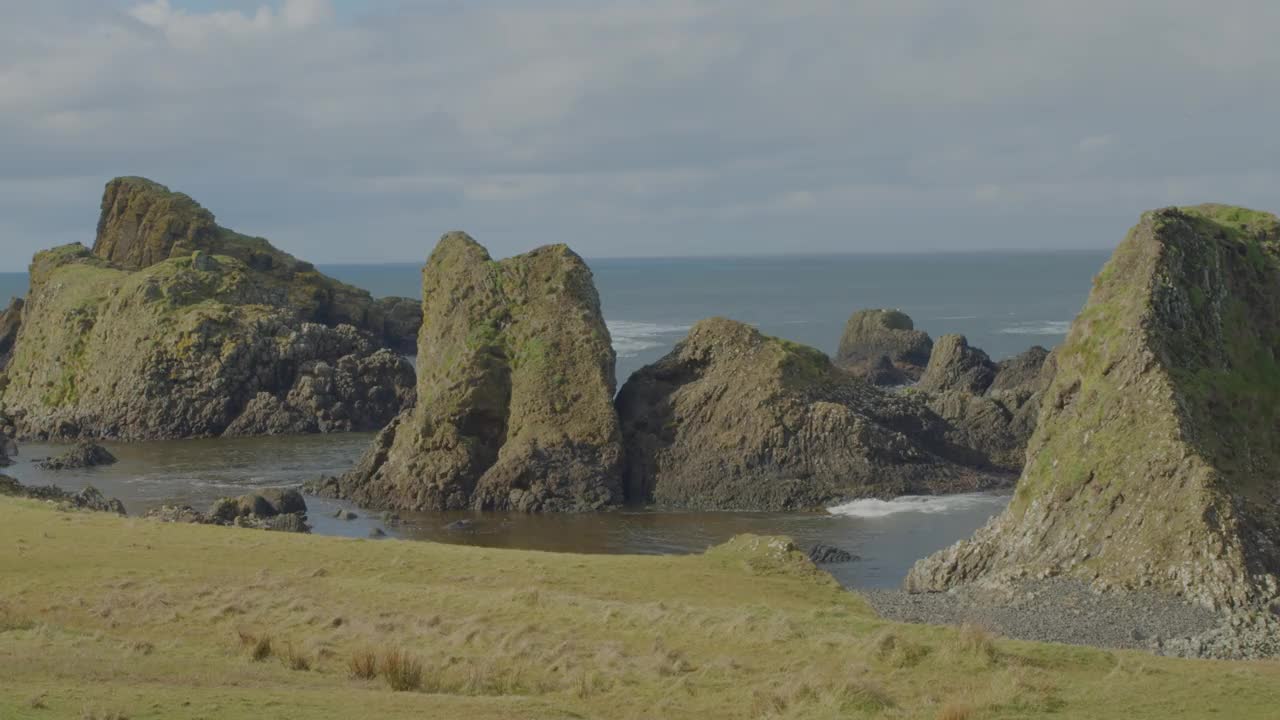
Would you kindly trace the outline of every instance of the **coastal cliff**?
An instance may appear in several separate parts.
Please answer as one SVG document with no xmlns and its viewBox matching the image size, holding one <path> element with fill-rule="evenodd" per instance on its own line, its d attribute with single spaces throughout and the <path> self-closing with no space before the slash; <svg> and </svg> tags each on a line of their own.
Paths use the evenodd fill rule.
<svg viewBox="0 0 1280 720">
<path fill-rule="evenodd" d="M 614 355 L 590 270 L 566 245 L 547 246 L 497 262 L 467 234 L 456 232 L 444 235 L 430 256 L 423 273 L 423 323 L 418 350 L 418 403 L 383 430 L 353 472 L 313 487 L 316 492 L 348 498 L 370 507 L 435 510 L 468 508 L 528 511 L 567 511 L 595 509 L 622 502 L 621 472 L 622 450 L 612 399 L 615 390 Z"/>
<path fill-rule="evenodd" d="M 1272 215 L 1233 207 L 1209 205 L 1146 212 L 1097 277 L 1088 302 L 1055 355 L 1056 370 L 1028 449 L 1027 464 L 1009 508 L 970 538 L 917 563 L 905 583 L 910 591 L 939 591 L 978 580 L 1063 575 L 1079 577 L 1105 588 L 1150 588 L 1172 592 L 1214 607 L 1244 607 L 1273 600 L 1280 594 L 1280 486 L 1273 470 L 1280 465 L 1280 439 L 1275 430 L 1280 402 L 1280 291 L 1280 222 Z"/>
<path fill-rule="evenodd" d="M 393 335 L 403 331 L 404 319 L 389 323 L 382 304 L 360 290 L 335 281 L 259 238 L 241 235 L 216 225 L 213 215 L 186 196 L 142 178 L 119 178 L 107 184 L 94 248 L 73 244 L 37 253 L 30 267 L 31 287 L 10 352 L 0 404 L 19 437 L 146 439 L 238 434 L 321 432 L 378 429 L 413 399 L 413 371 L 407 362 L 388 347 L 404 343 Z"/>
<path fill-rule="evenodd" d="M 626 452 L 627 495 L 632 501 L 682 507 L 761 510 L 812 509 L 844 498 L 967 491 L 1000 484 L 1000 478 L 979 471 L 971 453 L 946 441 L 947 424 L 917 400 L 872 386 L 834 366 L 823 352 L 764 334 L 747 325 L 721 317 L 698 322 L 669 355 L 635 373 L 619 392 L 617 403 Z"/>
</svg>

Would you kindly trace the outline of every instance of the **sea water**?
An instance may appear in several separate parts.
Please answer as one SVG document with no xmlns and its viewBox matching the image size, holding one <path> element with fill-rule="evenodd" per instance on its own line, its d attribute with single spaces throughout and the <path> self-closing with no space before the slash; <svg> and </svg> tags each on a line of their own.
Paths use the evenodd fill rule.
<svg viewBox="0 0 1280 720">
<path fill-rule="evenodd" d="M 619 383 L 643 365 L 663 356 L 699 319 L 719 315 L 754 324 L 764 332 L 834 352 L 847 317 L 856 309 L 874 307 L 900 308 L 929 334 L 961 333 L 998 360 L 1037 344 L 1050 348 L 1060 342 L 1087 295 L 1092 279 L 1107 257 L 1101 252 L 1070 252 L 748 258 L 589 259 L 617 355 Z M 854 588 L 896 586 L 914 561 L 969 534 L 1004 506 L 1008 497 L 997 494 L 966 495 L 853 501 L 830 508 L 826 513 L 725 513 L 621 511 L 596 514 L 531 516 L 505 513 L 402 513 L 401 523 L 385 524 L 380 514 L 317 498 L 308 498 L 315 532 L 361 537 L 379 527 L 393 537 L 556 551 L 620 553 L 696 553 L 737 533 L 787 534 L 803 545 L 825 541 L 861 556 L 857 561 L 830 567 L 837 579 Z M 66 449 L 59 445 L 23 444 L 17 464 L 3 471 L 29 484 L 56 483 L 73 490 L 90 483 L 123 500 L 133 515 L 163 503 L 182 503 L 204 508 L 217 497 L 339 473 L 350 467 L 371 440 L 369 433 L 327 436 L 217 439 L 105 445 L 121 459 L 117 465 L 57 473 L 38 470 L 33 461 Z M 321 266 L 323 271 L 378 295 L 420 296 L 420 266 L 416 264 Z M 0 274 L 0 299 L 25 293 L 25 274 Z M 359 517 L 351 522 L 331 517 L 337 509 L 354 510 Z M 445 528 L 461 517 L 475 521 L 465 532 Z"/>
</svg>

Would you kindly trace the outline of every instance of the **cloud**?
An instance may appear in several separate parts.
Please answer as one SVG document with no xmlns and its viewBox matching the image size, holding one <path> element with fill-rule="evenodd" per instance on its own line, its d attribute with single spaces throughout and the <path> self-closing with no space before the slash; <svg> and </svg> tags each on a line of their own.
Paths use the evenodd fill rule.
<svg viewBox="0 0 1280 720">
<path fill-rule="evenodd" d="M 958 5 L 940 0 L 648 0 L 512 0 L 355 3 L 317 0 L 44 0 L 11 8 L 0 32 L 0 224 L 1 265 L 21 267 L 33 251 L 75 235 L 91 241 L 100 185 L 116 174 L 144 174 L 195 196 L 232 227 L 273 238 L 309 259 L 419 259 L 442 230 L 464 226 L 503 254 L 548 241 L 568 241 L 586 255 L 694 254 L 1113 244 L 1143 208 L 1207 199 L 1274 207 L 1280 146 L 1274 139 L 1280 99 L 1264 92 L 1280 69 L 1280 46 L 1270 40 L 1280 6 L 1259 0 L 1233 0 L 1211 6 L 1188 0 L 1135 0 L 1121 9 L 1099 0 L 1057 6 L 1038 3 Z"/>
</svg>

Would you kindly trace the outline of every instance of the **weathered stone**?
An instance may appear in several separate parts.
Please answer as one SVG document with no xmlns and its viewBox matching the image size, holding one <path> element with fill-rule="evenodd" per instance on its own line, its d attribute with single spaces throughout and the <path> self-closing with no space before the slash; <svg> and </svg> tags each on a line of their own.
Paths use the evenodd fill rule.
<svg viewBox="0 0 1280 720">
<path fill-rule="evenodd" d="M 408 320 L 398 319 L 390 332 L 383 302 L 317 272 L 312 266 L 274 248 L 266 240 L 242 235 L 213 224 L 213 215 L 186 196 L 140 178 L 121 178 L 108 183 L 94 251 L 75 244 L 38 253 L 31 265 L 31 285 L 0 399 L 19 436 L 40 439 L 89 438 L 138 439 L 378 429 L 412 401 L 414 376 L 410 364 L 387 349 L 389 331 L 401 345 Z"/>
<path fill-rule="evenodd" d="M 60 507 L 126 515 L 126 510 L 122 502 L 115 498 L 106 498 L 96 488 L 89 486 L 75 493 L 64 490 L 56 486 L 24 486 L 14 478 L 0 474 L 0 495 L 5 496 L 29 498 L 57 503 Z"/>
<path fill-rule="evenodd" d="M 113 464 L 118 461 L 108 450 L 94 443 L 81 441 L 73 448 L 57 458 L 49 458 L 37 463 L 38 467 L 48 470 L 59 470 L 83 468 Z"/>
<path fill-rule="evenodd" d="M 871 383 L 886 385 L 899 385 L 919 379 L 929 361 L 933 344 L 927 333 L 915 329 L 911 318 L 901 311 L 884 309 L 858 310 L 848 320 L 840 341 L 835 363 L 859 375 L 865 375 Z M 885 363 L 898 372 L 887 372 Z"/>
<path fill-rule="evenodd" d="M 21 325 L 24 302 L 22 298 L 12 298 L 8 307 L 0 312 L 0 377 L 9 363 Z M 0 391 L 3 391 L 4 380 L 0 379 Z"/>
<path fill-rule="evenodd" d="M 419 403 L 383 429 L 354 471 L 316 491 L 352 499 L 364 506 L 439 510 L 468 508 L 543 511 L 591 510 L 622 501 L 619 473 L 622 451 L 611 400 L 614 390 L 613 351 L 589 268 L 568 246 L 553 245 L 495 263 L 487 251 L 464 233 L 449 233 L 441 239 L 423 271 L 423 329 L 418 348 Z"/>
<path fill-rule="evenodd" d="M 935 344 L 928 364 L 916 387 L 933 392 L 963 391 L 980 395 L 985 393 L 995 379 L 997 368 L 984 351 L 970 346 L 963 335 L 948 334 L 941 337 Z"/>
<path fill-rule="evenodd" d="M 618 395 L 617 405 L 627 451 L 626 470 L 628 499 L 671 506 L 725 509 L 774 510 L 817 507 L 848 498 L 970 490 L 999 484 L 1002 480 L 971 468 L 972 454 L 945 441 L 946 423 L 916 399 L 872 386 L 838 369 L 818 350 L 762 335 L 750 326 L 721 317 L 699 322 L 676 348 L 661 360 L 634 373 Z"/>
<path fill-rule="evenodd" d="M 811 547 L 807 554 L 810 560 L 816 564 L 833 564 L 849 562 L 859 559 L 857 556 L 843 549 L 833 546 L 821 543 L 817 543 Z"/>
<path fill-rule="evenodd" d="M 1275 216 L 1237 208 L 1203 206 L 1147 212 L 1098 276 L 1088 302 L 1055 355 L 1056 370 L 1028 451 L 1028 462 L 1009 508 L 969 539 L 917 563 L 906 580 L 908 590 L 937 591 L 975 580 L 1017 576 L 1076 575 L 1101 588 L 1152 588 L 1177 593 L 1212 606 L 1243 607 L 1274 601 L 1280 594 L 1280 488 L 1273 470 L 1280 465 L 1280 439 L 1272 419 L 1280 402 L 1280 368 L 1274 358 L 1280 339 L 1280 227 Z"/>
</svg>

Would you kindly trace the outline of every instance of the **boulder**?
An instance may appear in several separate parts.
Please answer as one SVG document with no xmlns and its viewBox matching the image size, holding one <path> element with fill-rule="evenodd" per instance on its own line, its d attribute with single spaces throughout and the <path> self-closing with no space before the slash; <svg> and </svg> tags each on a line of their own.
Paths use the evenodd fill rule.
<svg viewBox="0 0 1280 720">
<path fill-rule="evenodd" d="M 856 497 L 925 494 L 971 490 L 1000 484 L 1000 479 L 973 469 L 973 454 L 946 441 L 947 424 L 917 399 L 877 388 L 836 368 L 825 355 L 814 349 L 764 335 L 746 324 L 723 318 L 701 320 L 667 356 L 633 374 L 618 395 L 617 406 L 625 445 L 627 494 L 630 501 L 691 508 L 754 510 L 809 509 Z"/>
<path fill-rule="evenodd" d="M 997 367 L 981 349 L 971 347 L 963 335 L 950 334 L 940 337 L 935 344 L 927 366 L 916 387 L 923 390 L 934 392 L 962 391 L 980 395 L 986 392 L 996 377 Z"/>
<path fill-rule="evenodd" d="M 927 333 L 915 329 L 912 319 L 902 311 L 885 309 L 870 309 L 854 312 L 847 322 L 840 341 L 835 364 L 861 375 L 866 375 L 872 383 L 885 385 L 899 385 L 918 380 L 929 361 L 933 344 Z M 886 372 L 887 368 L 893 368 L 898 372 Z"/>
<path fill-rule="evenodd" d="M 60 470 L 84 468 L 113 464 L 117 462 L 115 456 L 101 446 L 91 442 L 83 441 L 76 444 L 74 448 L 55 458 L 49 458 L 37 463 L 38 467 L 48 470 Z"/>
<path fill-rule="evenodd" d="M 201 513 L 188 506 L 164 506 L 148 511 L 143 517 L 162 522 L 171 522 L 231 526 L 285 532 L 310 532 L 310 527 L 306 522 L 307 507 L 299 490 L 282 488 L 250 493 L 234 498 L 222 498 L 214 502 L 208 513 Z"/>
<path fill-rule="evenodd" d="M 601 508 L 622 501 L 620 475 L 622 448 L 612 401 L 615 387 L 613 352 L 589 268 L 567 245 L 552 245 L 501 261 L 493 261 L 487 251 L 465 233 L 446 233 L 432 253 L 424 271 L 423 329 L 418 344 L 418 403 L 383 429 L 354 471 L 316 486 L 314 491 L 352 500 L 366 507 L 439 510 L 471 508 L 528 511 L 569 511 Z"/>
<path fill-rule="evenodd" d="M 1087 304 L 1054 357 L 1056 369 L 1027 452 L 1027 463 L 1010 506 L 972 537 L 915 564 L 905 583 L 910 591 L 940 591 L 969 582 L 1023 576 L 1069 575 L 1085 578 L 1101 588 L 1151 588 L 1176 593 L 1214 607 L 1250 607 L 1280 598 L 1280 487 L 1273 469 L 1280 466 L 1280 439 L 1273 420 L 1280 403 L 1280 367 L 1274 359 L 1280 341 L 1280 223 L 1273 215 L 1237 208 L 1211 205 L 1146 212 L 1097 277 Z"/>
<path fill-rule="evenodd" d="M 394 323 L 384 314 L 389 302 L 331 279 L 265 241 L 216 226 L 210 213 L 188 197 L 141 178 L 120 178 L 107 185 L 94 249 L 75 244 L 38 253 L 31 264 L 31 285 L 0 400 L 19 437 L 38 439 L 142 439 L 309 432 L 371 431 L 382 427 L 413 400 L 413 367 L 389 347 L 402 347 L 412 314 L 398 310 Z"/>
<path fill-rule="evenodd" d="M 987 393 L 1014 392 L 1036 393 L 1040 391 L 1047 385 L 1045 372 L 1046 364 L 1051 352 L 1040 346 L 1034 346 L 1022 353 L 997 363 L 995 376 L 987 389 Z"/>
<path fill-rule="evenodd" d="M 835 564 L 849 562 L 859 559 L 857 556 L 843 549 L 833 546 L 821 543 L 817 543 L 812 546 L 807 554 L 810 560 L 816 564 Z"/>
</svg>

